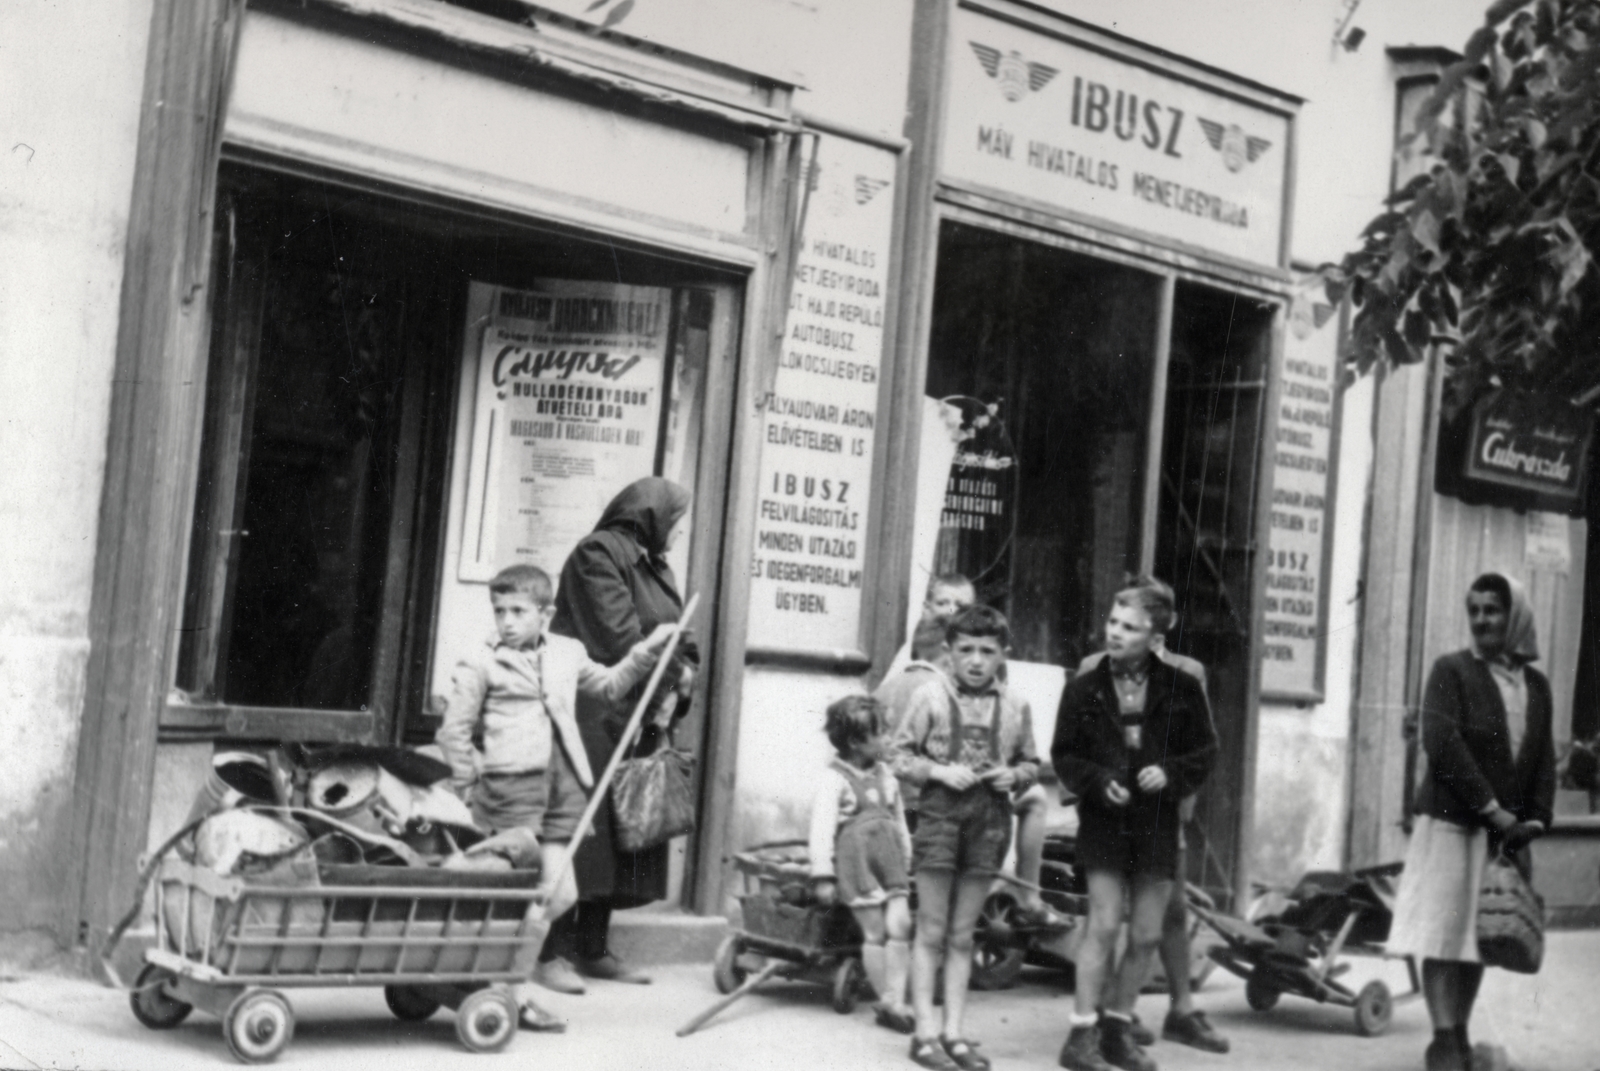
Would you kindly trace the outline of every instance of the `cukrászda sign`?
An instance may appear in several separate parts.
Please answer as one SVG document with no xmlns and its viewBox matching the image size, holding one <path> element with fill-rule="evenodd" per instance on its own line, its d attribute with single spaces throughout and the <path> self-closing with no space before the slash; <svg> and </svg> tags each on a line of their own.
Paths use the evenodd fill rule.
<svg viewBox="0 0 1600 1071">
<path fill-rule="evenodd" d="M 1049 37 L 960 8 L 953 15 L 942 167 L 944 177 L 1028 198 L 1240 260 L 1271 266 L 1280 262 L 1290 131 L 1289 116 L 1054 37 Z"/>
<path fill-rule="evenodd" d="M 1581 500 L 1586 486 L 1586 465 L 1593 428 L 1593 412 L 1572 406 L 1565 398 L 1504 390 L 1480 400 L 1474 408 L 1465 475 L 1493 499 L 1495 488 L 1514 493 L 1510 505 L 1525 505 L 1528 497 L 1562 509 Z"/>
</svg>

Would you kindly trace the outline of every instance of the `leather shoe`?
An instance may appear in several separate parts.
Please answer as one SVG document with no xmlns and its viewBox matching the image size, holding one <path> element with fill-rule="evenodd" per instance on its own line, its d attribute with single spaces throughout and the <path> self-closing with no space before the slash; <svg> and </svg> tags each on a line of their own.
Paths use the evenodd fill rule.
<svg viewBox="0 0 1600 1071">
<path fill-rule="evenodd" d="M 582 980 L 567 961 L 560 957 L 545 961 L 539 961 L 531 978 L 536 983 L 549 990 L 567 995 L 583 995 L 587 990 Z"/>
<path fill-rule="evenodd" d="M 647 985 L 653 983 L 650 976 L 624 965 L 610 952 L 593 959 L 579 958 L 574 962 L 578 973 L 588 978 L 640 985 Z"/>
</svg>

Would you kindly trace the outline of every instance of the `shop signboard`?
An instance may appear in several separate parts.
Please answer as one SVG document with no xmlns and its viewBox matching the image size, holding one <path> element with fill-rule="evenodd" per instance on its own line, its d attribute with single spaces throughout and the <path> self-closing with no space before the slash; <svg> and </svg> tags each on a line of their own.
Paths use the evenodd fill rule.
<svg viewBox="0 0 1600 1071">
<path fill-rule="evenodd" d="M 1262 697 L 1296 702 L 1322 699 L 1328 608 L 1326 587 L 1331 546 L 1338 407 L 1338 335 L 1331 306 L 1316 304 L 1303 292 L 1292 305 L 1283 351 L 1277 411 L 1267 423 L 1274 437 L 1269 453 L 1273 466 L 1266 584 L 1261 611 Z"/>
<path fill-rule="evenodd" d="M 1564 398 L 1503 389 L 1480 400 L 1474 407 L 1465 466 L 1465 475 L 1489 501 L 1510 505 L 1525 505 L 1529 497 L 1566 508 L 1582 500 L 1594 417 L 1590 410 L 1573 406 Z"/>
<path fill-rule="evenodd" d="M 777 372 L 771 392 L 762 401 L 762 447 L 748 642 L 751 649 L 829 657 L 859 654 L 862 595 L 866 579 L 868 524 L 895 198 L 896 157 L 894 153 L 838 136 L 821 135 L 810 177 L 811 190 Z"/>
<path fill-rule="evenodd" d="M 1009 195 L 1252 264 L 1280 266 L 1291 147 L 1290 102 L 1278 111 L 1156 65 L 1136 63 L 1063 36 L 1046 34 L 960 6 L 952 15 L 941 169 L 944 178 Z"/>
<path fill-rule="evenodd" d="M 512 562 L 531 562 L 556 577 L 571 549 L 592 529 L 611 498 L 631 481 L 653 474 L 660 432 L 663 377 L 671 303 L 669 289 L 550 279 L 523 290 L 494 287 L 479 349 L 470 471 L 458 579 L 483 582 Z"/>
</svg>

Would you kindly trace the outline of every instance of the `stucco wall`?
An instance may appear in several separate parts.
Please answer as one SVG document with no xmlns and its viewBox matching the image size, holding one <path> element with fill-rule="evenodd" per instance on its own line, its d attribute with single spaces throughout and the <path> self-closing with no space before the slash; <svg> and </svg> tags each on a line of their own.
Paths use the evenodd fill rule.
<svg viewBox="0 0 1600 1071">
<path fill-rule="evenodd" d="M 148 3 L 104 0 L 70 5 L 10 4 L 0 14 L 0 244 L 0 499 L 0 752 L 7 764 L 0 799 L 0 950 L 21 931 L 50 927 L 68 871 L 64 854 L 88 648 L 87 629 L 125 242 L 150 8 Z"/>
</svg>

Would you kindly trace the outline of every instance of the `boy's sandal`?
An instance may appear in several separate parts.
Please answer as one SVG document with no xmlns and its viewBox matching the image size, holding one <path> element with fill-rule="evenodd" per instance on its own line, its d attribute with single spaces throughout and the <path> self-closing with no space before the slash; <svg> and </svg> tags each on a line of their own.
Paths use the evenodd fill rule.
<svg viewBox="0 0 1600 1071">
<path fill-rule="evenodd" d="M 537 1032 L 564 1033 L 567 1029 L 567 1022 L 530 1000 L 524 1000 L 519 1006 L 519 1028 Z"/>
<path fill-rule="evenodd" d="M 976 1051 L 978 1043 L 959 1038 L 946 1038 L 940 1037 L 940 1044 L 953 1062 L 964 1071 L 989 1071 L 991 1064 L 988 1059 Z"/>
<path fill-rule="evenodd" d="M 914 1036 L 911 1041 L 910 1056 L 913 1062 L 932 1071 L 962 1071 L 962 1067 L 947 1052 L 939 1039 L 922 1038 Z"/>
<path fill-rule="evenodd" d="M 878 1025 L 899 1033 L 909 1035 L 914 1033 L 916 1024 L 914 1015 L 907 1009 L 894 1007 L 885 1003 L 880 1003 L 875 1010 L 875 1020 Z"/>
</svg>

